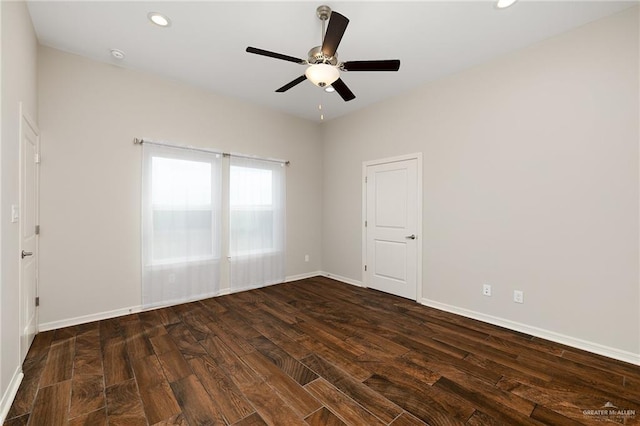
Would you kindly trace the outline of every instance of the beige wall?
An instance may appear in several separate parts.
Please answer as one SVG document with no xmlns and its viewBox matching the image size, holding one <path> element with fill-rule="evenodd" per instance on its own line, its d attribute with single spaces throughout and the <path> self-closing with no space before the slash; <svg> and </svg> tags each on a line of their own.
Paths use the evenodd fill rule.
<svg viewBox="0 0 640 426">
<path fill-rule="evenodd" d="M 26 5 L 21 1 L 11 2 L 1 1 L 0 5 L 1 15 L 1 91 L 2 97 L 1 116 L 0 179 L 0 233 L 1 237 L 0 274 L 0 378 L 0 420 L 11 401 L 6 401 L 17 378 L 16 373 L 20 372 L 19 339 L 19 281 L 19 240 L 18 223 L 11 223 L 10 213 L 12 205 L 18 205 L 19 201 L 19 105 L 22 101 L 24 110 L 33 120 L 37 118 L 36 68 L 37 42 Z"/>
<path fill-rule="evenodd" d="M 41 46 L 39 54 L 40 126 L 42 135 L 41 202 L 40 323 L 51 325 L 61 321 L 139 306 L 141 301 L 140 244 L 140 201 L 141 147 L 132 143 L 134 136 L 268 157 L 291 160 L 291 166 L 287 170 L 287 275 L 292 276 L 321 270 L 321 218 L 322 152 L 316 124 L 151 75 L 97 62 Z M 310 262 L 304 262 L 304 254 L 310 254 Z"/>
<path fill-rule="evenodd" d="M 420 88 L 323 126 L 324 153 L 323 262 L 324 271 L 361 281 L 361 162 L 415 152 L 424 153 L 423 234 L 423 296 L 427 301 L 445 304 L 635 354 L 640 359 L 639 230 L 639 125 L 638 8 L 634 8 Z M 513 289 L 524 290 L 525 303 L 521 305 L 512 302 Z M 493 297 L 481 296 L 482 283 L 493 284 Z"/>
</svg>

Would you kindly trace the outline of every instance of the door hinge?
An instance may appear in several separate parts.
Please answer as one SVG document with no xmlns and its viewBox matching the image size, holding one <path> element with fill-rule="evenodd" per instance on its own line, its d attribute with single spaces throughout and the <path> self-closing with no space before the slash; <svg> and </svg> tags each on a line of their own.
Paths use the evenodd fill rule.
<svg viewBox="0 0 640 426">
<path fill-rule="evenodd" d="M 365 220 L 364 226 L 367 227 L 368 226 L 368 222 Z"/>
<path fill-rule="evenodd" d="M 37 297 L 35 299 L 35 306 L 38 307 L 39 307 L 40 303 L 40 299 L 41 298 Z"/>
<path fill-rule="evenodd" d="M 368 181 L 368 177 L 364 177 L 366 178 L 364 179 L 366 184 Z"/>
<path fill-rule="evenodd" d="M 38 153 L 34 154 L 34 161 L 36 164 L 40 164 L 41 160 L 40 155 L 41 154 Z"/>
<path fill-rule="evenodd" d="M 38 235 L 40 234 L 40 225 L 36 225 L 35 228 L 35 234 Z"/>
<path fill-rule="evenodd" d="M 367 271 L 367 265 L 364 265 L 364 271 Z"/>
</svg>

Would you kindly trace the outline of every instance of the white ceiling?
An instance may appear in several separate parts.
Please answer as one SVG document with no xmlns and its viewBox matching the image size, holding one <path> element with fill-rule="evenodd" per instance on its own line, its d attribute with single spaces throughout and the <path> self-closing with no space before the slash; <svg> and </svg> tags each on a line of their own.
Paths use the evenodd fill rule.
<svg viewBox="0 0 640 426">
<path fill-rule="evenodd" d="M 284 93 L 274 93 L 275 89 L 303 74 L 305 67 L 298 64 L 246 53 L 244 48 L 251 46 L 305 59 L 310 48 L 320 44 L 321 23 L 314 13 L 323 0 L 286 2 L 201 1 L 194 2 L 176 1 L 29 1 L 28 5 L 37 35 L 41 44 L 109 63 L 119 62 L 110 56 L 110 49 L 116 48 L 126 52 L 126 58 L 118 63 L 122 66 L 150 72 L 192 84 L 222 94 L 260 104 L 311 120 L 319 121 L 318 103 L 322 103 L 326 120 L 352 112 L 425 83 L 462 70 L 637 4 L 637 1 L 543 1 L 521 0 L 509 9 L 497 10 L 492 1 L 434 1 L 408 2 L 326 1 L 329 6 L 351 20 L 338 50 L 340 61 L 375 59 L 401 59 L 400 72 L 344 72 L 341 77 L 358 98 L 344 103 L 337 93 L 329 94 L 307 81 Z M 172 24 L 168 29 L 155 26 L 146 19 L 149 11 L 160 12 L 170 17 Z"/>
</svg>

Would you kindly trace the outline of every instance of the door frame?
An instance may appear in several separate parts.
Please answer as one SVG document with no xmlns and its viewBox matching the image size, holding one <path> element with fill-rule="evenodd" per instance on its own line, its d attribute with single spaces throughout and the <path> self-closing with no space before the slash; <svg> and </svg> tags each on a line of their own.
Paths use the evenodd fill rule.
<svg viewBox="0 0 640 426">
<path fill-rule="evenodd" d="M 25 154 L 23 148 L 23 140 L 25 129 L 25 125 L 29 127 L 36 137 L 36 153 L 38 160 L 34 159 L 35 165 L 35 198 L 36 202 L 35 209 L 35 225 L 39 225 L 40 177 L 39 156 L 40 158 L 40 132 L 38 127 L 35 122 L 24 109 L 22 102 L 20 102 L 19 107 L 20 114 L 19 133 L 19 223 L 19 246 L 17 256 L 23 249 L 22 239 L 23 239 L 24 214 L 22 202 L 23 198 L 23 158 Z M 23 307 L 24 287 L 22 265 L 20 263 L 19 274 L 19 331 L 20 341 L 19 345 L 20 357 L 27 353 L 29 348 L 23 348 L 23 334 L 25 326 L 23 317 L 25 313 Z M 39 233 L 35 234 L 35 260 L 35 297 L 39 297 Z M 35 334 L 38 334 L 39 324 L 39 307 L 35 306 L 35 316 L 34 320 Z M 26 303 L 36 303 L 34 300 Z M 21 359 L 21 364 L 25 359 Z"/>
<path fill-rule="evenodd" d="M 368 167 L 372 166 L 411 160 L 416 160 L 417 168 L 417 215 L 418 220 L 416 225 L 418 241 L 416 245 L 416 283 L 417 287 L 416 296 L 416 302 L 420 303 L 422 299 L 422 258 L 423 246 L 422 242 L 423 236 L 422 228 L 423 194 L 423 177 L 422 152 L 415 153 L 374 160 L 364 161 L 362 164 L 362 208 L 361 227 L 362 259 L 361 270 L 362 276 L 361 280 L 363 287 L 370 287 L 366 279 L 365 265 L 367 265 L 367 227 L 365 226 L 367 215 L 367 184 L 366 180 Z"/>
</svg>

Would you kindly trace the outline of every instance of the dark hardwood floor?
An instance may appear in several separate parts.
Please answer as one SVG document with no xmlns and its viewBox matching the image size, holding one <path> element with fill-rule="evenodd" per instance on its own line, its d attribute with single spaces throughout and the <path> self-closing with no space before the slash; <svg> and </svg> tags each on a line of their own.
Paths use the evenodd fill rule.
<svg viewBox="0 0 640 426">
<path fill-rule="evenodd" d="M 513 425 L 536 424 L 563 425 L 616 423 L 640 424 L 640 367 L 621 362 L 419 305 L 415 302 L 319 277 L 38 334 L 24 364 L 25 375 L 5 425 L 289 425 L 413 425 L 426 424 Z"/>
</svg>

